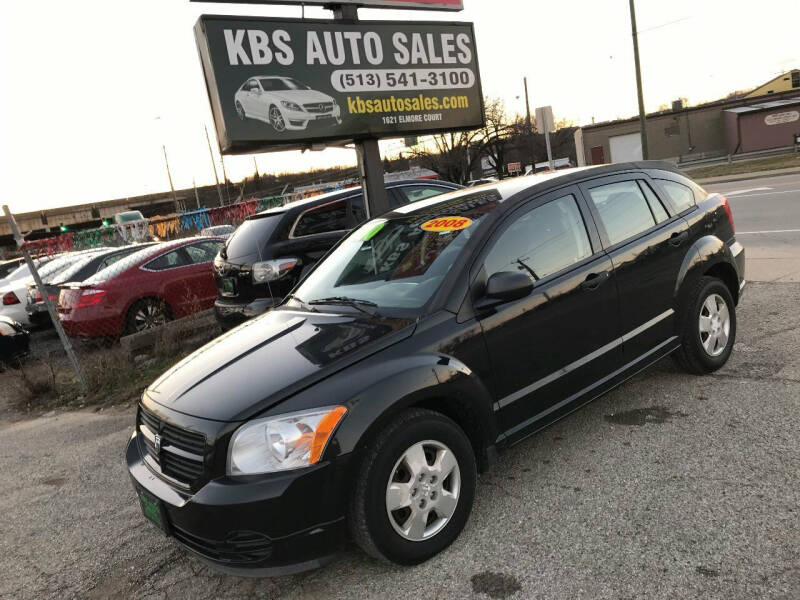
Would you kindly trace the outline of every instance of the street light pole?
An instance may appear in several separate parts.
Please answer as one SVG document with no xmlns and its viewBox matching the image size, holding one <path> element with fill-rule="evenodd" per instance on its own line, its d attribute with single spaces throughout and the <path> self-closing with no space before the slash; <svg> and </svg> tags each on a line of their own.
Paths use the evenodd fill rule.
<svg viewBox="0 0 800 600">
<path fill-rule="evenodd" d="M 162 144 L 162 149 L 164 157 L 166 169 L 170 186 L 172 196 L 176 211 L 179 210 L 178 203 L 172 179 L 170 170 L 166 151 L 165 144 Z"/>
<path fill-rule="evenodd" d="M 636 78 L 639 111 L 640 131 L 642 151 L 642 158 L 647 161 L 649 154 L 648 149 L 646 129 L 646 118 L 643 97 L 638 42 L 635 14 L 634 0 L 629 0 L 632 34 L 634 55 Z"/>
<path fill-rule="evenodd" d="M 528 136 L 530 141 L 531 165 L 532 172 L 535 172 L 535 150 L 531 117 L 528 89 L 527 81 L 527 77 L 524 77 L 525 102 L 526 104 L 526 123 Z"/>
<path fill-rule="evenodd" d="M 217 172 L 213 153 L 209 135 L 206 126 L 204 125 L 205 134 L 207 139 L 208 146 L 210 155 L 218 193 L 219 197 L 219 203 L 221 207 L 224 203 Z"/>
</svg>

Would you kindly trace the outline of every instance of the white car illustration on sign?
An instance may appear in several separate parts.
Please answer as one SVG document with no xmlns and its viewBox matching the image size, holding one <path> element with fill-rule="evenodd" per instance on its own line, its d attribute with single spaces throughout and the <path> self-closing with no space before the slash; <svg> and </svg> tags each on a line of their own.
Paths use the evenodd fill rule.
<svg viewBox="0 0 800 600">
<path fill-rule="evenodd" d="M 326 94 L 312 89 L 304 83 L 290 77 L 268 76 L 250 77 L 237 91 L 234 98 L 236 112 L 240 119 L 251 118 L 263 121 L 269 124 L 278 132 L 289 130 L 305 130 L 311 121 L 326 121 L 330 123 L 341 124 L 341 109 L 334 99 Z"/>
</svg>

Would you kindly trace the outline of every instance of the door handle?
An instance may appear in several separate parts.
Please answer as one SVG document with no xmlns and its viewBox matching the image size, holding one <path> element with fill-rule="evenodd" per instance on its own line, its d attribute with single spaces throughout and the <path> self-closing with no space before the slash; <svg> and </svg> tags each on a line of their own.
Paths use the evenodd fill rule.
<svg viewBox="0 0 800 600">
<path fill-rule="evenodd" d="M 684 231 L 679 233 L 677 232 L 673 233 L 669 239 L 669 243 L 673 246 L 680 246 L 684 241 L 688 239 L 689 235 L 688 236 L 688 231 Z"/>
<path fill-rule="evenodd" d="M 602 272 L 600 273 L 590 273 L 586 278 L 580 285 L 582 289 L 591 291 L 595 290 L 605 281 L 609 278 L 609 272 Z"/>
</svg>

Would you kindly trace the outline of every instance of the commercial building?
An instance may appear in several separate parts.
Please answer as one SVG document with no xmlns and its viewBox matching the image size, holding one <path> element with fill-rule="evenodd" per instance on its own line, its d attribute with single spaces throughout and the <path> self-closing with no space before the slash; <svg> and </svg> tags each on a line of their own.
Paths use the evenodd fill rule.
<svg viewBox="0 0 800 600">
<path fill-rule="evenodd" d="M 788 147 L 794 143 L 794 133 L 800 133 L 800 88 L 791 87 L 794 70 L 789 74 L 788 89 L 754 97 L 749 96 L 720 100 L 691 107 L 685 107 L 682 101 L 673 102 L 672 109 L 648 114 L 646 120 L 649 159 L 669 160 L 680 163 L 760 150 Z M 640 160 L 642 156 L 638 116 L 624 119 L 584 126 L 576 136 L 578 164 L 598 164 Z"/>
</svg>

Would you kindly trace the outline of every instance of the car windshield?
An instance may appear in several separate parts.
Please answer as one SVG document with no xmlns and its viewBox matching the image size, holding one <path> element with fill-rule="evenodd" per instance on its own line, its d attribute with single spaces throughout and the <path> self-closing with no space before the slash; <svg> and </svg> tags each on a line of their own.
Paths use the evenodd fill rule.
<svg viewBox="0 0 800 600">
<path fill-rule="evenodd" d="M 389 219 L 377 219 L 367 222 L 349 235 L 309 276 L 293 294 L 298 301 L 319 306 L 323 300 L 331 299 L 331 304 L 340 304 L 348 299 L 373 304 L 378 308 L 403 309 L 420 309 L 431 299 L 481 221 L 500 199 L 498 193 L 493 190 L 464 196 L 428 207 L 423 211 Z"/>
<path fill-rule="evenodd" d="M 269 216 L 259 216 L 244 221 L 236 230 L 228 240 L 224 249 L 224 257 L 231 260 L 254 256 L 260 257 L 269 239 L 283 216 L 283 213 L 277 213 Z"/>
<path fill-rule="evenodd" d="M 259 80 L 264 91 L 300 90 L 307 90 L 311 89 L 308 85 L 291 78 L 262 78 Z"/>
</svg>

